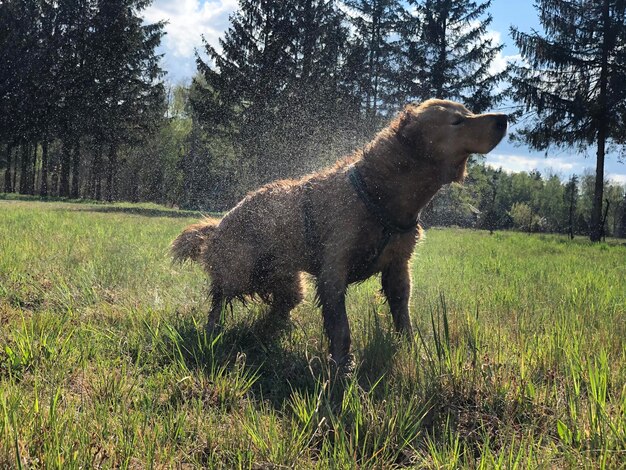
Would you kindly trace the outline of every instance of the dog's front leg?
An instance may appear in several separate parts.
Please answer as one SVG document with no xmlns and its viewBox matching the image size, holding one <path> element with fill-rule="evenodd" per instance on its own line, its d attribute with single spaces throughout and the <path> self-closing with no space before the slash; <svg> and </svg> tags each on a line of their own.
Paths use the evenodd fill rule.
<svg viewBox="0 0 626 470">
<path fill-rule="evenodd" d="M 350 352 L 351 339 L 350 338 L 350 329 L 346 312 L 345 303 L 345 296 L 347 285 L 345 275 L 342 275 L 341 271 L 330 267 L 319 274 L 317 286 L 318 294 L 321 303 L 325 330 L 330 342 L 330 355 L 337 365 L 341 367 L 349 366 L 351 361 Z"/>
<path fill-rule="evenodd" d="M 388 300 L 396 331 L 410 337 L 412 336 L 412 329 L 409 314 L 409 304 L 411 289 L 411 283 L 408 260 L 393 261 L 382 273 L 382 285 L 383 291 Z"/>
</svg>

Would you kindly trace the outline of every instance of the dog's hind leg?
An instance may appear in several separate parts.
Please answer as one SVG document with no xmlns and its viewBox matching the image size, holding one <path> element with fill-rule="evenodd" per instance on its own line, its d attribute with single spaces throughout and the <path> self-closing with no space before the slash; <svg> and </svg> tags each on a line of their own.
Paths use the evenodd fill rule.
<svg viewBox="0 0 626 470">
<path fill-rule="evenodd" d="M 303 299 L 303 295 L 302 282 L 300 274 L 295 274 L 288 276 L 283 276 L 273 280 L 271 289 L 272 297 L 270 315 L 274 316 L 278 316 L 285 319 L 289 317 L 289 312 L 299 304 Z"/>
<path fill-rule="evenodd" d="M 410 283 L 409 261 L 399 261 L 393 263 L 382 272 L 382 285 L 383 291 L 388 300 L 396 331 L 410 337 L 412 336 L 412 329 L 409 315 Z"/>
<path fill-rule="evenodd" d="M 212 285 L 211 292 L 212 299 L 206 327 L 207 332 L 211 333 L 218 332 L 222 326 L 225 314 L 226 305 L 228 304 L 228 301 L 221 289 Z"/>
</svg>

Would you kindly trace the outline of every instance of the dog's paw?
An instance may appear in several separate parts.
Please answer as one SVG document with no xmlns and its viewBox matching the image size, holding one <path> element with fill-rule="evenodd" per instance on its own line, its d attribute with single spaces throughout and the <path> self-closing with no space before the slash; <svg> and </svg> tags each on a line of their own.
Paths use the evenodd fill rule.
<svg viewBox="0 0 626 470">
<path fill-rule="evenodd" d="M 353 353 L 348 353 L 342 357 L 338 360 L 335 360 L 334 356 L 329 356 L 329 364 L 330 362 L 333 375 L 336 379 L 343 380 L 351 378 L 354 374 L 356 369 L 356 362 Z"/>
</svg>

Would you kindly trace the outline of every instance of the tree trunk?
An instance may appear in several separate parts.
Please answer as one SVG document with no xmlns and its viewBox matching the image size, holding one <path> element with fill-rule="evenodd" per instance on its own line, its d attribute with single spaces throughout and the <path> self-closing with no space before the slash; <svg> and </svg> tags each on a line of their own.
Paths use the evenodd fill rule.
<svg viewBox="0 0 626 470">
<path fill-rule="evenodd" d="M 17 191 L 17 154 L 13 165 L 12 184 L 11 186 L 14 193 L 15 192 Z"/>
<path fill-rule="evenodd" d="M 624 195 L 624 200 L 622 201 L 621 208 L 621 218 L 617 231 L 617 237 L 620 238 L 626 238 L 626 192 Z"/>
<path fill-rule="evenodd" d="M 92 197 L 97 200 L 101 200 L 101 183 L 102 177 L 101 173 L 102 169 L 102 143 L 98 147 L 92 169 L 93 173 L 93 188 Z"/>
<path fill-rule="evenodd" d="M 79 193 L 80 183 L 79 185 L 80 167 L 80 144 L 78 140 L 74 144 L 72 151 L 72 173 L 71 196 L 74 199 L 78 199 L 80 195 Z"/>
<path fill-rule="evenodd" d="M 45 197 L 48 195 L 48 143 L 46 139 L 43 140 L 42 147 L 41 175 L 40 188 L 40 196 Z"/>
<path fill-rule="evenodd" d="M 600 91 L 598 101 L 598 113 L 594 117 L 598 126 L 597 137 L 597 152 L 596 175 L 592 209 L 590 221 L 590 241 L 597 242 L 601 241 L 602 227 L 602 207 L 604 183 L 604 172 L 605 154 L 607 135 L 607 98 L 608 72 L 608 63 L 610 24 L 610 0 L 604 0 L 603 9 L 603 34 L 602 55 L 600 75 Z"/>
<path fill-rule="evenodd" d="M 366 105 L 365 114 L 368 119 L 371 117 L 372 95 L 374 67 L 374 61 L 375 27 L 375 19 L 373 14 L 372 17 L 372 21 L 370 33 L 370 45 L 368 53 L 368 71 L 369 75 L 367 84 L 366 95 Z"/>
<path fill-rule="evenodd" d="M 7 164 L 5 173 L 4 178 L 4 192 L 8 193 L 13 192 L 12 179 L 11 169 L 12 163 L 12 144 L 7 144 L 6 153 L 6 160 Z"/>
<path fill-rule="evenodd" d="M 601 225 L 601 239 L 606 242 L 606 229 L 605 231 L 606 223 L 610 206 L 610 201 L 609 199 L 605 199 L 606 204 L 604 214 L 602 218 Z"/>
<path fill-rule="evenodd" d="M 59 187 L 59 196 L 64 197 L 69 197 L 70 193 L 70 156 L 68 146 L 64 141 L 61 156 L 60 176 Z"/>
<path fill-rule="evenodd" d="M 574 239 L 574 209 L 575 197 L 574 199 L 575 194 L 574 189 L 572 184 L 571 196 L 570 194 L 569 217 L 569 229 L 568 229 L 570 241 Z"/>
<path fill-rule="evenodd" d="M 28 174 L 30 166 L 29 163 L 29 155 L 30 157 L 29 145 L 23 142 L 21 145 L 22 152 L 21 159 L 20 171 L 19 186 L 19 194 L 28 194 Z"/>
<path fill-rule="evenodd" d="M 102 156 L 102 144 L 98 144 L 92 161 L 88 185 L 88 193 L 90 198 L 96 199 L 96 183 L 100 176 L 100 171 Z"/>
<path fill-rule="evenodd" d="M 56 165 L 50 168 L 50 179 L 51 184 L 49 194 L 56 195 L 58 195 L 59 187 L 59 177 L 60 179 L 59 171 L 59 167 Z"/>
<path fill-rule="evenodd" d="M 33 150 L 32 166 L 29 177 L 29 185 L 28 190 L 30 195 L 34 195 L 35 193 L 37 170 L 38 145 L 39 143 L 35 142 Z"/>
<path fill-rule="evenodd" d="M 446 8 L 445 13 L 441 11 L 437 12 L 443 16 L 443 18 L 438 18 L 441 23 L 437 25 L 438 29 L 437 30 L 438 38 L 440 42 L 437 60 L 433 69 L 433 82 L 435 86 L 435 98 L 442 99 L 449 98 L 444 95 L 445 73 L 447 58 L 447 40 L 446 36 L 447 26 L 447 18 L 448 12 Z"/>
<path fill-rule="evenodd" d="M 598 132 L 597 160 L 593 202 L 590 223 L 590 241 L 597 242 L 601 241 L 602 223 L 602 211 L 604 179 L 605 148 L 606 144 L 606 125 L 600 123 L 600 128 Z"/>
<path fill-rule="evenodd" d="M 372 86 L 372 105 L 371 112 L 372 118 L 375 118 L 377 114 L 379 80 L 380 76 L 380 59 L 381 51 L 380 53 L 381 32 L 382 8 L 381 6 L 375 21 L 373 21 L 373 41 L 374 61 L 372 65 L 373 67 L 374 78 Z"/>
<path fill-rule="evenodd" d="M 107 176 L 107 201 L 111 202 L 115 199 L 114 190 L 114 182 L 117 171 L 117 167 L 118 163 L 117 158 L 117 149 L 115 143 L 110 146 L 109 156 Z"/>
</svg>

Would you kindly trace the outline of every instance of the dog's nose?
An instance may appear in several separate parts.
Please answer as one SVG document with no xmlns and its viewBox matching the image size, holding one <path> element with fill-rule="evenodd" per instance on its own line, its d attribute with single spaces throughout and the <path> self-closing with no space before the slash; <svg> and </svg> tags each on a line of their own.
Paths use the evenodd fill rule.
<svg viewBox="0 0 626 470">
<path fill-rule="evenodd" d="M 500 131 L 506 131 L 508 124 L 508 116 L 504 114 L 499 114 L 495 116 L 496 122 L 496 128 Z"/>
</svg>

